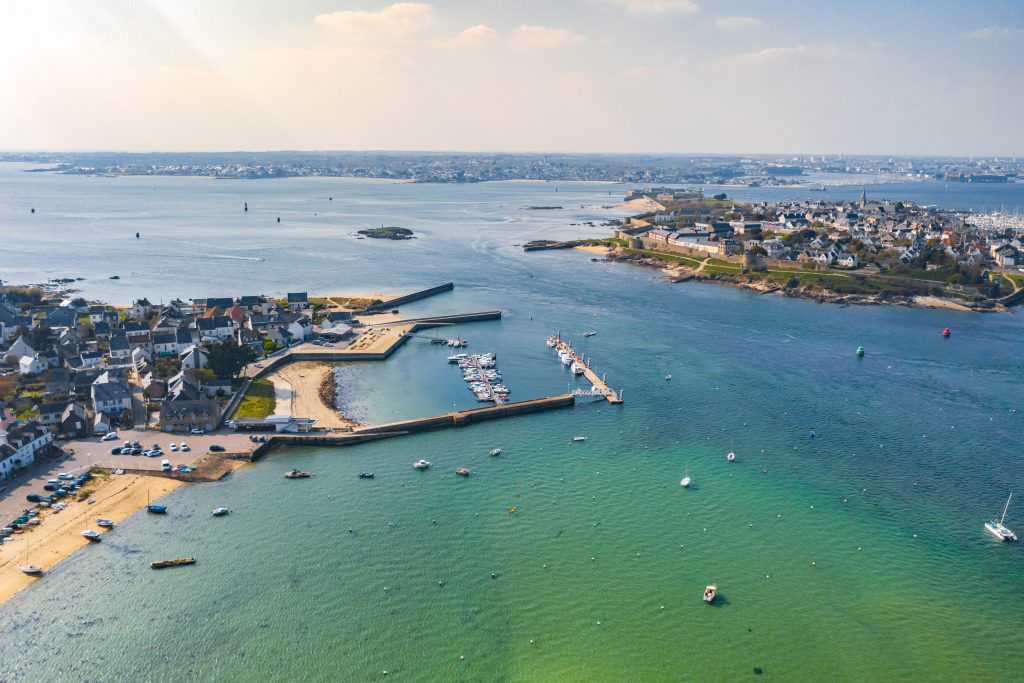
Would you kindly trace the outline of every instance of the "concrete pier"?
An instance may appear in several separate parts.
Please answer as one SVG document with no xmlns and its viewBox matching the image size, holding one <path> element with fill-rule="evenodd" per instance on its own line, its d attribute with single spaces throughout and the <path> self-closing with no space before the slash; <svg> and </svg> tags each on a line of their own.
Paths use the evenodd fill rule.
<svg viewBox="0 0 1024 683">
<path fill-rule="evenodd" d="M 592 385 L 593 391 L 585 394 L 578 389 L 577 394 L 584 395 L 602 395 L 610 404 L 619 404 L 623 403 L 621 395 L 608 385 L 589 365 L 589 360 L 581 356 L 574 351 L 569 343 L 562 340 L 559 335 L 555 335 L 556 344 L 554 348 L 556 351 L 565 351 L 570 354 L 574 361 L 583 368 L 583 374 Z"/>
<path fill-rule="evenodd" d="M 454 290 L 454 282 L 448 282 L 441 285 L 422 290 L 381 302 L 367 308 L 368 311 L 383 310 L 392 309 L 404 304 L 423 299 L 441 293 Z"/>
</svg>

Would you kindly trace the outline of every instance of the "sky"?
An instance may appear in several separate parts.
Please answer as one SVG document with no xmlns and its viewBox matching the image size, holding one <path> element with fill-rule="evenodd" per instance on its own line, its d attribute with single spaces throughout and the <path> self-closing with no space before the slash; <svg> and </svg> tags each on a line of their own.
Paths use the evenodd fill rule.
<svg viewBox="0 0 1024 683">
<path fill-rule="evenodd" d="M 0 150 L 209 151 L 246 150 L 380 150 L 851 154 L 1024 156 L 1024 3 L 1019 0 L 433 0 L 426 2 L 335 0 L 0 0 Z"/>
</svg>

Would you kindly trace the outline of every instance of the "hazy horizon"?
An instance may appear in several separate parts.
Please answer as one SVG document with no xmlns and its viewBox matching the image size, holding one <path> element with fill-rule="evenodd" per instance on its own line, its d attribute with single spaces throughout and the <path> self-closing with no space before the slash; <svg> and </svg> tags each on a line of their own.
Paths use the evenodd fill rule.
<svg viewBox="0 0 1024 683">
<path fill-rule="evenodd" d="M 917 7 L 871 0 L 835 7 L 803 0 L 784 0 L 769 8 L 752 0 L 587 0 L 502 2 L 315 0 L 202 3 L 198 0 L 78 3 L 71 0 L 12 0 L 0 6 L 0 58 L 13 67 L 0 71 L 0 89 L 9 96 L 0 113 L 0 149 L 17 152 L 404 151 L 463 153 L 900 156 L 1012 157 L 1024 155 L 1024 53 L 1024 15 L 1017 1 L 999 0 L 979 6 L 965 0 L 942 0 Z"/>
</svg>

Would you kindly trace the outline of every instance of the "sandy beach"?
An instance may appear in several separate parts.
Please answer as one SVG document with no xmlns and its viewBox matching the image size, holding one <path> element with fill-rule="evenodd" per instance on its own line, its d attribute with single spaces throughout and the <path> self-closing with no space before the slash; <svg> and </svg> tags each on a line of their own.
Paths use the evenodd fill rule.
<svg viewBox="0 0 1024 683">
<path fill-rule="evenodd" d="M 574 249 L 602 256 L 606 256 L 611 250 L 609 247 L 601 245 L 581 245 L 574 247 Z"/>
<path fill-rule="evenodd" d="M 665 210 L 665 206 L 655 200 L 648 197 L 641 197 L 636 199 L 630 200 L 615 206 L 614 208 L 637 210 L 644 212 L 649 211 L 661 211 Z"/>
<path fill-rule="evenodd" d="M 37 565 L 48 571 L 72 553 L 89 544 L 79 533 L 85 529 L 93 529 L 105 534 L 109 532 L 96 526 L 95 519 L 109 519 L 118 524 L 147 505 L 147 495 L 154 501 L 184 483 L 163 477 L 149 477 L 137 475 L 112 475 L 102 478 L 91 494 L 92 505 L 85 501 L 70 502 L 65 510 L 58 512 L 40 512 L 41 525 L 27 528 L 24 534 L 15 535 L 0 547 L 0 603 L 7 601 L 20 590 L 34 581 L 46 579 L 27 576 L 19 570 L 29 550 L 29 563 Z"/>
<path fill-rule="evenodd" d="M 347 419 L 339 413 L 324 404 L 319 395 L 320 385 L 331 370 L 330 364 L 303 361 L 286 365 L 267 377 L 277 386 L 281 382 L 290 388 L 290 401 L 289 410 L 292 415 L 317 419 L 317 427 L 338 428 L 347 428 L 358 426 L 357 422 Z M 278 405 L 276 412 L 281 413 L 283 406 Z"/>
</svg>

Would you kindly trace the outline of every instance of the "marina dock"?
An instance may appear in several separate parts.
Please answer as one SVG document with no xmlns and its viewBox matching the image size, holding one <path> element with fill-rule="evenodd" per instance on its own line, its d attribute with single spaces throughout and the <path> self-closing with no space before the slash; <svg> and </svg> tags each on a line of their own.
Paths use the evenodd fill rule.
<svg viewBox="0 0 1024 683">
<path fill-rule="evenodd" d="M 557 352 L 568 354 L 574 363 L 579 365 L 583 371 L 583 375 L 592 385 L 590 390 L 577 389 L 571 392 L 574 396 L 601 396 L 612 404 L 623 404 L 622 391 L 617 392 L 607 384 L 603 377 L 599 377 L 590 365 L 590 359 L 579 354 L 572 348 L 571 344 L 561 339 L 560 334 L 556 333 L 553 337 L 548 337 L 548 346 Z"/>
</svg>

